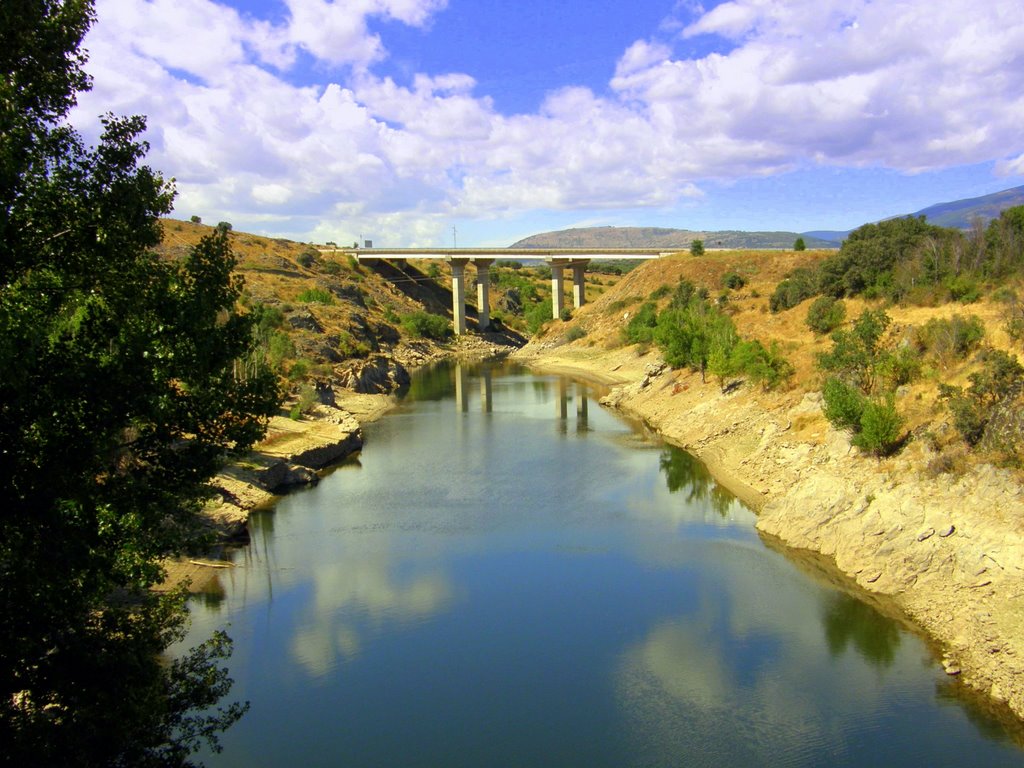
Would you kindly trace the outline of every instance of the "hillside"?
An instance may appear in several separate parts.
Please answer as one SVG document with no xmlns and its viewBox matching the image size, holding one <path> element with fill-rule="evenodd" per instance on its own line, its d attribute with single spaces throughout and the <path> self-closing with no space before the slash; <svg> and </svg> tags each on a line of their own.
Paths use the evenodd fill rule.
<svg viewBox="0 0 1024 768">
<path fill-rule="evenodd" d="M 800 234 L 791 232 L 697 231 L 681 229 L 642 227 L 613 227 L 609 226 L 571 229 L 537 234 L 513 243 L 512 248 L 535 248 L 605 247 L 687 249 L 693 240 L 702 240 L 707 249 L 745 249 L 749 248 L 772 249 L 791 249 Z M 835 247 L 835 243 L 816 238 L 804 236 L 807 248 L 822 248 Z"/>
</svg>

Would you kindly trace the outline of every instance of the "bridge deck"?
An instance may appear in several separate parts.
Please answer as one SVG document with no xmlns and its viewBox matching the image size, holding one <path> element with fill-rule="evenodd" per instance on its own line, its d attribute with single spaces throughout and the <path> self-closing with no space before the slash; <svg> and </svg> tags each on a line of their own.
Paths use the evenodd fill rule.
<svg viewBox="0 0 1024 768">
<path fill-rule="evenodd" d="M 557 259 L 599 259 L 614 260 L 658 258 L 681 252 L 686 249 L 644 248 L 382 248 L 320 248 L 321 253 L 340 253 L 354 256 L 358 259 L 441 259 L 449 261 L 453 259 L 505 259 L 519 257 L 544 260 Z"/>
</svg>

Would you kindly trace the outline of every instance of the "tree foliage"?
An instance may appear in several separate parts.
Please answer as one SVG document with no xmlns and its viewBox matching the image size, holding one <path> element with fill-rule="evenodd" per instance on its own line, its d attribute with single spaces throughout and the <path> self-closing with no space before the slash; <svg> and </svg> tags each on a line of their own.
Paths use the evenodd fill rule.
<svg viewBox="0 0 1024 768">
<path fill-rule="evenodd" d="M 92 19 L 91 3 L 81 0 L 16 0 L 0 4 L 0 478 L 5 502 L 0 527 L 0 735 L 6 760 L 15 764 L 107 765 L 179 765 L 199 739 L 212 738 L 242 713 L 236 705 L 206 718 L 189 712 L 212 705 L 226 689 L 226 676 L 215 667 L 227 646 L 223 639 L 174 666 L 160 663 L 157 655 L 182 633 L 184 610 L 181 596 L 158 596 L 148 589 L 162 577 L 158 559 L 180 551 L 195 538 L 194 518 L 208 479 L 229 451 L 245 449 L 258 438 L 279 401 L 276 380 L 264 366 L 245 363 L 254 346 L 253 319 L 234 310 L 241 288 L 225 232 L 206 237 L 184 260 L 163 260 L 152 251 L 161 238 L 159 217 L 170 211 L 174 192 L 159 174 L 141 163 L 148 146 L 137 139 L 146 126 L 143 118 L 106 118 L 100 144 L 90 149 L 62 120 L 88 82 L 79 45 Z"/>
</svg>

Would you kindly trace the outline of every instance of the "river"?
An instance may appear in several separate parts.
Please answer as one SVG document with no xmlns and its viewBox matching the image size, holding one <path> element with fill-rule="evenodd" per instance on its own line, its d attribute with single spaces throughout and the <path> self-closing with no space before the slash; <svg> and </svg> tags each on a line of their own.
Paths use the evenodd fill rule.
<svg viewBox="0 0 1024 768">
<path fill-rule="evenodd" d="M 367 427 L 365 451 L 329 474 L 317 488 L 293 494 L 251 520 L 252 543 L 233 554 L 237 566 L 222 573 L 217 590 L 192 601 L 191 645 L 225 626 L 235 642 L 232 698 L 251 701 L 251 710 L 222 739 L 223 753 L 200 756 L 208 766 L 731 766 L 1023 765 L 1024 754 L 1000 726 L 965 700 L 921 639 L 799 563 L 766 546 L 755 531 L 753 514 L 714 482 L 700 463 L 599 407 L 590 386 L 558 376 L 538 376 L 510 365 L 441 367 L 418 374 L 400 409 Z"/>
</svg>

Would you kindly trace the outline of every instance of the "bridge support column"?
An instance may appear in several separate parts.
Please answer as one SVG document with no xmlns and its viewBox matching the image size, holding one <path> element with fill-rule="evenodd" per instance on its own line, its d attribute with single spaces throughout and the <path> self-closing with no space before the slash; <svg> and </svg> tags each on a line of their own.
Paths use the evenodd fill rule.
<svg viewBox="0 0 1024 768">
<path fill-rule="evenodd" d="M 552 298 L 553 319 L 560 319 L 563 307 L 563 265 L 552 261 L 551 266 Z"/>
<path fill-rule="evenodd" d="M 465 266 L 468 260 L 451 258 L 450 262 L 452 273 L 453 321 L 455 335 L 463 335 L 466 331 L 465 298 Z"/>
<path fill-rule="evenodd" d="M 574 306 L 577 310 L 585 304 L 585 271 L 589 261 L 583 261 L 581 262 L 576 262 L 572 264 L 573 280 L 573 294 Z"/>
<path fill-rule="evenodd" d="M 482 332 L 490 327 L 489 306 L 489 267 L 493 261 L 492 259 L 478 259 L 474 260 L 477 271 L 477 284 L 478 330 Z"/>
</svg>

